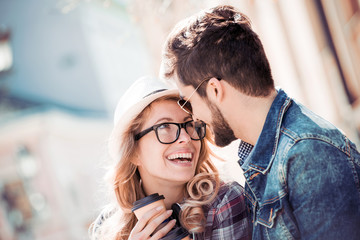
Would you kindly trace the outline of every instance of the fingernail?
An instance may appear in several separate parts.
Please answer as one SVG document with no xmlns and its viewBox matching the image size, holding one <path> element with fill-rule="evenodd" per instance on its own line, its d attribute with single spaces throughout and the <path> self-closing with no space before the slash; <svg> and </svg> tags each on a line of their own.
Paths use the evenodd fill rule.
<svg viewBox="0 0 360 240">
<path fill-rule="evenodd" d="M 158 211 L 162 210 L 164 207 L 163 206 L 159 206 L 155 209 Z"/>
<path fill-rule="evenodd" d="M 168 215 L 172 214 L 173 210 L 167 210 L 167 214 L 170 214 Z"/>
</svg>

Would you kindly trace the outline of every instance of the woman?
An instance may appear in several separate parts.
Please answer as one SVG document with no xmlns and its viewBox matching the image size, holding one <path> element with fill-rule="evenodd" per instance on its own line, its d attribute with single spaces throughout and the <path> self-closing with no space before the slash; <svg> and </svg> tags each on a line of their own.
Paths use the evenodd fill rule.
<svg viewBox="0 0 360 240">
<path fill-rule="evenodd" d="M 206 130 L 206 124 L 200 121 L 195 121 L 177 105 L 178 91 L 174 89 L 169 89 L 159 81 L 151 78 L 139 78 L 126 92 L 120 100 L 115 111 L 114 128 L 110 138 L 109 149 L 114 165 L 107 175 L 113 195 L 113 202 L 103 210 L 90 229 L 91 239 L 151 239 L 159 239 L 164 236 L 178 223 L 192 234 L 193 239 L 248 239 L 249 235 L 242 187 L 234 182 L 226 184 L 219 180 L 218 171 L 210 159 L 210 151 L 205 140 Z M 166 211 L 159 215 L 160 209 L 151 209 L 139 221 L 131 210 L 134 202 L 153 193 L 164 195 Z M 172 215 L 171 206 L 175 203 L 179 203 L 181 207 L 180 224 L 174 220 L 169 221 L 159 231 L 153 232 L 157 227 Z"/>
</svg>

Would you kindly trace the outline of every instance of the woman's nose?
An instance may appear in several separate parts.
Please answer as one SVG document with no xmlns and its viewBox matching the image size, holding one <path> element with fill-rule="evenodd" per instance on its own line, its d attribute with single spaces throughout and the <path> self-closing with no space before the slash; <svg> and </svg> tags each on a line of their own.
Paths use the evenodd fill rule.
<svg viewBox="0 0 360 240">
<path fill-rule="evenodd" d="M 186 131 L 184 128 L 181 128 L 178 141 L 181 142 L 187 142 L 191 141 L 191 137 L 190 136 Z"/>
</svg>

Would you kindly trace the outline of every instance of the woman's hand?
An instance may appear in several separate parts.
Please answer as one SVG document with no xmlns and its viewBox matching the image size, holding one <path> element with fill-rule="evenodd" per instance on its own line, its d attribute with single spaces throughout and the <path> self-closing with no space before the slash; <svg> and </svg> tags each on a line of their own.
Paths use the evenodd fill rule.
<svg viewBox="0 0 360 240">
<path fill-rule="evenodd" d="M 174 219 L 170 221 L 163 227 L 157 231 L 151 236 L 150 236 L 160 224 L 164 222 L 168 218 L 172 215 L 172 210 L 165 211 L 158 216 L 159 212 L 164 210 L 162 206 L 160 207 L 149 210 L 142 218 L 140 218 L 135 226 L 132 230 L 128 239 L 131 240 L 146 240 L 150 239 L 153 240 L 157 240 L 161 238 L 167 234 L 174 226 L 177 220 Z"/>
</svg>

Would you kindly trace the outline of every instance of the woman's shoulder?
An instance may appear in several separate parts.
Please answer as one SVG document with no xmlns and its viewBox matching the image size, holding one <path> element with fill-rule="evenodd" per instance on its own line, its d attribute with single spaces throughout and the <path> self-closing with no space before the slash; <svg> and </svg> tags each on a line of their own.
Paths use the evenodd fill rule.
<svg viewBox="0 0 360 240">
<path fill-rule="evenodd" d="M 230 181 L 232 182 L 222 182 L 220 186 L 219 191 L 215 199 L 211 205 L 214 207 L 217 206 L 218 208 L 228 204 L 230 203 L 234 204 L 239 203 L 243 203 L 244 201 L 244 189 L 239 183 L 235 181 Z"/>
<path fill-rule="evenodd" d="M 114 215 L 114 213 L 118 210 L 114 208 L 111 208 L 107 206 L 108 207 L 103 208 L 100 213 L 92 224 L 89 230 L 89 234 L 92 235 L 96 235 L 96 233 L 98 233 L 99 228 L 101 228 L 105 221 L 110 218 L 110 217 Z"/>
<path fill-rule="evenodd" d="M 218 194 L 218 196 L 224 198 L 222 197 L 231 196 L 235 197 L 239 196 L 243 196 L 244 192 L 244 188 L 237 182 L 235 181 L 232 181 L 228 182 L 221 182 Z"/>
<path fill-rule="evenodd" d="M 99 226 L 103 224 L 103 222 L 109 218 L 114 214 L 115 210 L 116 209 L 111 210 L 107 209 L 103 209 L 98 216 L 95 221 L 96 225 L 100 225 Z"/>
</svg>

